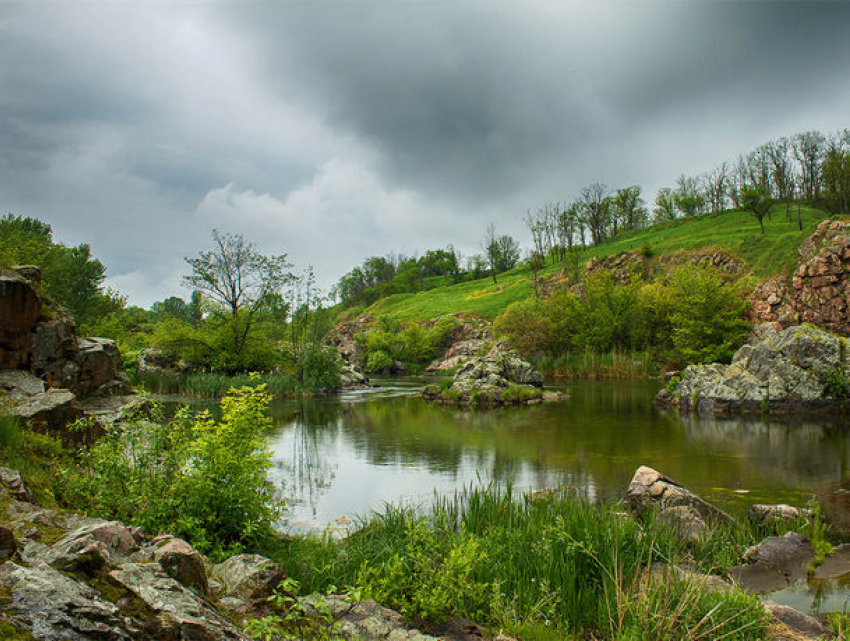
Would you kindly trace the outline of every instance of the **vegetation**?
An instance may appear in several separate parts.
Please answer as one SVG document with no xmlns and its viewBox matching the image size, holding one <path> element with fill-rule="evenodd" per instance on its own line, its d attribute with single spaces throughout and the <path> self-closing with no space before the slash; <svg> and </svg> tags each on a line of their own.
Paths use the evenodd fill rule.
<svg viewBox="0 0 850 641">
<path fill-rule="evenodd" d="M 188 539 L 200 550 L 220 558 L 273 538 L 273 529 L 283 506 L 266 480 L 271 458 L 263 436 L 272 423 L 266 411 L 269 398 L 263 387 L 232 390 L 221 402 L 221 419 L 216 422 L 206 410 L 193 415 L 186 407 L 168 422 L 159 414 L 151 420 L 141 414 L 129 418 L 118 428 L 110 429 L 91 449 L 80 452 L 80 469 L 67 470 L 62 488 L 65 500 L 72 506 L 88 513 L 137 525 L 151 533 L 168 532 Z"/>
<path fill-rule="evenodd" d="M 421 371 L 426 364 L 441 354 L 448 344 L 448 340 L 458 323 L 457 319 L 452 316 L 443 316 L 435 321 L 430 328 L 417 324 L 411 324 L 402 330 L 397 320 L 392 317 L 380 317 L 376 327 L 367 332 L 359 334 L 355 337 L 361 349 L 361 365 L 366 372 L 392 371 L 396 362 L 402 362 L 409 371 Z"/>
<path fill-rule="evenodd" d="M 0 219 L 0 266 L 35 265 L 41 268 L 43 293 L 48 298 L 54 300 L 67 307 L 79 325 L 87 326 L 103 315 L 107 315 L 123 307 L 124 301 L 117 293 L 103 289 L 106 270 L 103 264 L 91 255 L 90 247 L 86 244 L 70 247 L 54 242 L 51 226 L 34 218 L 9 214 Z"/>
<path fill-rule="evenodd" d="M 427 517 L 411 509 L 388 506 L 383 512 L 371 515 L 341 544 L 329 538 L 305 537 L 292 540 L 281 559 L 288 573 L 309 590 L 322 591 L 333 585 L 357 585 L 360 594 L 387 603 L 409 616 L 437 620 L 447 615 L 466 617 L 521 638 L 551 638 L 668 639 L 763 638 L 767 617 L 757 598 L 734 591 L 714 594 L 698 581 L 682 579 L 646 582 L 646 570 L 655 562 L 676 563 L 688 558 L 697 559 L 701 572 L 723 567 L 755 539 L 774 530 L 756 531 L 745 525 L 736 526 L 734 534 L 724 529 L 707 537 L 692 554 L 652 520 L 640 526 L 636 520 L 620 518 L 612 509 L 580 501 L 566 494 L 536 498 L 490 487 L 468 490 L 449 498 L 435 498 Z"/>
<path fill-rule="evenodd" d="M 655 360 L 677 364 L 723 360 L 729 360 L 737 347 L 745 339 L 748 325 L 741 319 L 747 303 L 733 285 L 725 282 L 717 272 L 709 268 L 679 266 L 667 277 L 655 282 L 642 282 L 636 278 L 627 283 L 619 283 L 607 272 L 587 275 L 581 282 L 581 295 L 562 289 L 545 298 L 531 298 L 512 304 L 494 323 L 495 330 L 523 353 L 539 358 L 548 358 L 550 363 L 571 354 L 631 353 L 642 350 L 651 353 Z"/>
</svg>

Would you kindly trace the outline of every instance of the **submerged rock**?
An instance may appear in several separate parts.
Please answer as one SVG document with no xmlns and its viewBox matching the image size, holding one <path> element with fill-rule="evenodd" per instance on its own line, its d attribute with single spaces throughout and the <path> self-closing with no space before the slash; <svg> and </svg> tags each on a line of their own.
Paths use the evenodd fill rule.
<svg viewBox="0 0 850 641">
<path fill-rule="evenodd" d="M 730 365 L 714 364 L 689 366 L 673 389 L 662 390 L 656 398 L 657 403 L 687 411 L 724 413 L 757 411 L 761 412 L 826 411 L 839 409 L 840 401 L 850 393 L 850 364 L 848 360 L 847 340 L 810 325 L 794 326 L 777 332 L 772 325 L 759 328 L 757 339 L 741 347 L 735 354 Z"/>
<path fill-rule="evenodd" d="M 748 591 L 759 594 L 767 593 L 786 588 L 796 581 L 807 578 L 807 565 L 814 557 L 814 548 L 808 540 L 793 531 L 781 537 L 768 537 L 757 545 L 750 548 L 745 552 L 742 565 L 729 568 L 727 572 L 737 585 Z"/>
</svg>

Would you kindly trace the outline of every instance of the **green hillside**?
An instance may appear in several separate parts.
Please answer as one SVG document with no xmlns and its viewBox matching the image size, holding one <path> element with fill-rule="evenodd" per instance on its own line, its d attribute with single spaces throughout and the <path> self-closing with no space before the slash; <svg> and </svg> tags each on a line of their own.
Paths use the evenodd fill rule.
<svg viewBox="0 0 850 641">
<path fill-rule="evenodd" d="M 795 263 L 799 245 L 828 214 L 822 210 L 806 207 L 802 210 L 803 231 L 798 230 L 795 209 L 793 222 L 788 220 L 783 206 L 774 206 L 770 220 L 765 220 L 765 234 L 761 235 L 758 223 L 750 213 L 738 210 L 729 210 L 720 214 L 708 214 L 689 219 L 681 219 L 622 234 L 602 244 L 585 249 L 579 258 L 583 265 L 590 257 L 602 257 L 634 250 L 651 250 L 655 255 L 701 249 L 711 249 L 737 255 L 746 263 L 754 277 L 761 279 L 773 274 L 791 271 Z M 416 293 L 397 294 L 383 298 L 366 308 L 357 308 L 350 311 L 376 316 L 393 315 L 403 322 L 426 320 L 444 314 L 455 313 L 493 319 L 512 303 L 532 294 L 531 274 L 527 267 L 522 266 L 498 276 L 498 284 L 494 285 L 491 277 Z M 545 278 L 565 268 L 564 264 L 550 265 L 540 274 Z"/>
</svg>

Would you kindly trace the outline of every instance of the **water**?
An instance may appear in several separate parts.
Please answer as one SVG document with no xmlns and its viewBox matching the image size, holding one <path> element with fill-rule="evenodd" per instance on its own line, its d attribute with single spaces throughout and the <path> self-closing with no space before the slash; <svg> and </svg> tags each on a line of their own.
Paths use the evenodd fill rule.
<svg viewBox="0 0 850 641">
<path fill-rule="evenodd" d="M 637 466 L 651 466 L 740 518 L 752 503 L 786 503 L 802 505 L 815 494 L 838 531 L 850 532 L 850 478 L 849 425 L 840 419 L 700 418 L 659 411 L 652 404 L 658 381 L 575 381 L 549 385 L 567 391 L 572 397 L 563 404 L 481 411 L 467 411 L 423 403 L 415 394 L 427 381 L 412 378 L 379 381 L 381 387 L 315 399 L 287 399 L 274 402 L 272 409 L 275 427 L 270 439 L 275 461 L 271 479 L 286 498 L 289 510 L 284 527 L 294 531 L 329 528 L 344 531 L 352 522 L 387 503 L 427 504 L 435 492 L 450 493 L 469 484 L 511 481 L 517 488 L 538 489 L 567 486 L 590 499 L 607 500 L 621 498 Z M 843 581 L 800 584 L 769 597 L 805 611 L 842 609 L 850 593 Z"/>
<path fill-rule="evenodd" d="M 651 402 L 659 384 L 655 381 L 578 381 L 557 385 L 572 395 L 565 404 L 481 411 L 469 411 L 427 404 L 414 396 L 425 382 L 415 379 L 382 381 L 379 388 L 344 393 L 334 398 L 278 400 L 272 408 L 276 427 L 271 439 L 275 464 L 272 478 L 289 502 L 288 526 L 296 529 L 321 528 L 367 514 L 389 502 L 427 503 L 434 492 L 449 493 L 468 484 L 511 480 L 516 487 L 532 489 L 567 486 L 594 500 L 620 497 L 638 465 L 650 465 L 732 513 L 743 516 L 749 505 L 757 502 L 803 504 L 815 493 L 838 525 L 849 524 L 847 505 L 850 479 L 847 424 L 828 419 L 724 419 L 685 417 L 656 409 Z"/>
</svg>

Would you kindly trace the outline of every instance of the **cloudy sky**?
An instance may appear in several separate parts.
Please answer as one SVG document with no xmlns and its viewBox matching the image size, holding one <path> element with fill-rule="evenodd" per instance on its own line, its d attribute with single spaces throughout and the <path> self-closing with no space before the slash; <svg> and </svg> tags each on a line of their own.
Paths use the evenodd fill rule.
<svg viewBox="0 0 850 641">
<path fill-rule="evenodd" d="M 109 283 L 143 306 L 170 295 L 182 295 L 183 258 L 208 247 L 212 228 L 246 235 L 266 253 L 286 253 L 300 267 L 313 263 L 327 286 L 369 255 L 418 252 L 452 243 L 467 254 L 475 251 L 488 223 L 527 242 L 521 219 L 526 209 L 548 201 L 574 199 L 581 187 L 597 180 L 614 187 L 640 183 L 649 197 L 682 173 L 697 174 L 771 139 L 810 129 L 830 132 L 850 125 L 850 2 L 686 1 L 682 2 L 393 1 L 45 2 L 0 2 L 0 211 L 38 217 L 52 225 L 57 239 L 69 245 L 87 241 L 108 269 Z"/>
</svg>

